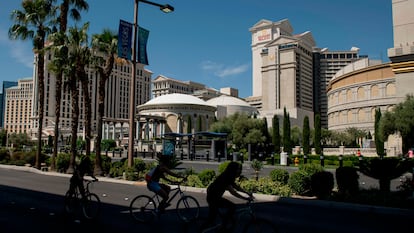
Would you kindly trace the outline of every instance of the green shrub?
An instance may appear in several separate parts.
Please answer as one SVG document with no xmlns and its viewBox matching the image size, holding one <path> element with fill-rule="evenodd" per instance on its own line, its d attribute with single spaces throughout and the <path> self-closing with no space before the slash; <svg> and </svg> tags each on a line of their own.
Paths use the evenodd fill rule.
<svg viewBox="0 0 414 233">
<path fill-rule="evenodd" d="M 330 196 L 332 192 L 334 185 L 334 178 L 332 172 L 322 171 L 316 173 L 311 176 L 311 188 L 312 194 L 316 196 L 319 199 L 328 199 Z"/>
<path fill-rule="evenodd" d="M 288 185 L 292 190 L 294 194 L 300 195 L 307 196 L 311 194 L 311 175 L 307 172 L 305 170 L 301 170 L 299 169 L 291 174 L 289 178 Z"/>
<path fill-rule="evenodd" d="M 218 169 L 218 174 L 221 174 L 226 168 L 231 161 L 227 160 L 219 164 Z"/>
<path fill-rule="evenodd" d="M 125 169 L 125 179 L 131 181 L 135 181 L 139 180 L 139 175 L 134 168 L 130 167 Z"/>
<path fill-rule="evenodd" d="M 288 186 L 284 185 L 280 184 L 282 183 L 272 181 L 270 178 L 266 177 L 267 178 L 261 178 L 257 180 L 253 179 L 250 179 L 244 180 L 239 183 L 242 188 L 249 192 L 270 195 L 277 195 L 286 197 L 291 195 L 291 190 Z"/>
<path fill-rule="evenodd" d="M 286 185 L 288 183 L 289 177 L 289 172 L 283 169 L 276 168 L 271 171 L 269 175 L 271 180 L 274 181 L 280 182 L 281 184 Z"/>
<path fill-rule="evenodd" d="M 56 163 L 56 167 L 57 171 L 62 172 L 66 172 L 69 166 L 70 158 L 71 155 L 67 153 L 59 153 L 58 155 L 57 153 Z"/>
<path fill-rule="evenodd" d="M 335 173 L 338 191 L 338 194 L 344 196 L 344 197 L 357 194 L 359 190 L 359 176 L 357 172 L 357 169 L 352 167 L 340 167 L 338 168 L 337 168 Z"/>
<path fill-rule="evenodd" d="M 192 187 L 198 187 L 203 188 L 205 187 L 201 180 L 200 180 L 199 176 L 195 175 L 189 175 L 187 178 L 186 185 Z"/>
<path fill-rule="evenodd" d="M 124 171 L 126 167 L 124 166 L 124 162 L 122 161 L 116 161 L 111 164 L 111 167 L 109 171 L 109 176 L 112 177 L 118 177 L 122 176 Z"/>
<path fill-rule="evenodd" d="M 198 176 L 202 183 L 204 187 L 207 187 L 212 181 L 216 176 L 216 172 L 212 169 L 203 169 L 198 175 Z"/>
<path fill-rule="evenodd" d="M 0 163 L 3 163 L 4 164 L 9 162 L 10 160 L 10 155 L 7 149 L 0 149 Z"/>
</svg>

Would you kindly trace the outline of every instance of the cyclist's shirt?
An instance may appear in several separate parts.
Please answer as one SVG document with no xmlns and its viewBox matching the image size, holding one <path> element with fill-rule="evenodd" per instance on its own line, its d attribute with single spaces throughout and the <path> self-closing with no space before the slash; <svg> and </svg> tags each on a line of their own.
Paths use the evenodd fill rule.
<svg viewBox="0 0 414 233">
<path fill-rule="evenodd" d="M 155 182 L 159 182 L 160 178 L 161 178 L 163 173 L 162 172 L 160 166 L 161 165 L 157 165 L 157 166 L 151 169 L 145 176 L 145 180 L 148 182 L 155 181 Z"/>
<path fill-rule="evenodd" d="M 158 192 L 161 188 L 160 184 L 159 183 L 160 178 L 163 177 L 163 173 L 162 168 L 160 165 L 157 165 L 157 166 L 151 169 L 145 176 L 145 180 L 147 181 L 147 185 L 148 189 L 154 192 Z"/>
<path fill-rule="evenodd" d="M 229 185 L 233 185 L 235 182 L 235 178 L 221 174 L 211 183 L 207 189 L 207 195 L 209 199 L 211 198 L 215 199 L 217 198 L 221 198 Z"/>
</svg>

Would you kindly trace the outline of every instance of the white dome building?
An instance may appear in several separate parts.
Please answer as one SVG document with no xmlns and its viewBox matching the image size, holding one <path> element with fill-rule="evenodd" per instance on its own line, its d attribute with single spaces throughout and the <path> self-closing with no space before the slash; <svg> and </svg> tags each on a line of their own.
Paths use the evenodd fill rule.
<svg viewBox="0 0 414 233">
<path fill-rule="evenodd" d="M 209 126 L 214 120 L 216 107 L 209 105 L 203 100 L 193 96 L 184 94 L 175 93 L 173 94 L 168 94 L 157 97 L 137 107 L 140 125 L 138 126 L 144 134 L 140 134 L 141 138 L 149 139 L 159 137 L 166 133 L 193 133 L 207 130 Z M 191 126 L 191 132 L 188 132 L 189 123 Z"/>
<path fill-rule="evenodd" d="M 253 115 L 258 113 L 257 109 L 249 104 L 245 101 L 239 98 L 234 97 L 226 95 L 221 95 L 221 96 L 213 98 L 207 101 L 207 104 L 214 106 L 217 108 L 216 115 L 217 119 L 220 119 L 230 115 L 232 115 L 238 112 L 239 113 L 244 113 L 248 115 Z"/>
</svg>

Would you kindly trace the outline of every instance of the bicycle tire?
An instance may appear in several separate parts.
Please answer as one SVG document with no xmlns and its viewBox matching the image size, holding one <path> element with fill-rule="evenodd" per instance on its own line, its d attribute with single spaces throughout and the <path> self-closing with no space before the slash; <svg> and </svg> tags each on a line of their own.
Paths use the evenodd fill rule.
<svg viewBox="0 0 414 233">
<path fill-rule="evenodd" d="M 178 200 L 176 208 L 178 216 L 183 222 L 190 222 L 198 218 L 199 216 L 200 211 L 200 207 L 199 203 L 195 198 L 191 196 L 187 195 L 183 196 Z"/>
<path fill-rule="evenodd" d="M 74 213 L 76 208 L 75 207 L 77 203 L 77 200 L 76 193 L 69 191 L 67 191 L 65 195 L 64 202 L 64 208 L 66 213 L 68 214 L 72 214 Z"/>
<path fill-rule="evenodd" d="M 95 218 L 99 215 L 100 211 L 100 205 L 101 205 L 99 197 L 96 194 L 92 193 L 88 193 L 86 196 L 86 200 L 81 200 L 82 202 L 82 211 L 85 218 L 90 220 Z"/>
<path fill-rule="evenodd" d="M 130 206 L 130 213 L 133 218 L 138 221 L 144 223 L 150 222 L 154 219 L 156 210 L 156 204 L 154 200 L 150 197 L 146 195 L 138 195 L 131 201 Z"/>
<path fill-rule="evenodd" d="M 266 219 L 258 218 L 254 218 L 256 219 L 251 219 L 244 227 L 242 233 L 277 233 L 278 231 L 277 227 L 270 221 Z"/>
</svg>

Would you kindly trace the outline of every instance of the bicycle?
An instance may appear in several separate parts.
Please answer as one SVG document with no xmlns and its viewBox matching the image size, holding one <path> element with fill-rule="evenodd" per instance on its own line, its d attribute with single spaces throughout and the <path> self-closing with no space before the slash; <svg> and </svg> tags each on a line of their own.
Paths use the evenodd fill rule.
<svg viewBox="0 0 414 233">
<path fill-rule="evenodd" d="M 155 216 L 159 217 L 163 213 L 158 208 L 160 202 L 162 198 L 157 194 L 151 196 L 147 195 L 138 195 L 131 201 L 130 206 L 130 213 L 133 218 L 138 221 L 143 223 L 147 223 L 153 221 Z M 181 184 L 187 179 L 184 179 L 174 184 L 178 186 L 176 188 L 172 188 L 170 192 L 170 197 L 166 203 L 170 205 L 171 201 L 177 196 L 179 196 L 176 206 L 177 215 L 181 221 L 185 222 L 189 222 L 194 220 L 198 218 L 200 211 L 200 206 L 198 201 L 192 196 L 185 194 L 181 188 Z"/>
<path fill-rule="evenodd" d="M 235 214 L 230 220 L 227 226 L 223 226 L 221 221 L 224 214 L 224 211 L 219 212 L 219 219 L 217 224 L 205 229 L 200 229 L 199 232 L 204 233 L 234 232 L 249 233 L 277 233 L 278 231 L 277 227 L 269 220 L 262 217 L 257 216 L 255 212 L 253 204 L 253 200 L 249 200 L 245 206 L 236 208 Z"/>
<path fill-rule="evenodd" d="M 86 184 L 85 189 L 85 198 L 83 198 L 77 186 L 74 190 L 68 190 L 65 195 L 64 201 L 65 209 L 66 213 L 70 214 L 74 214 L 79 205 L 82 212 L 83 217 L 89 220 L 91 220 L 97 217 L 100 211 L 100 205 L 101 203 L 98 195 L 89 191 L 89 185 L 94 182 L 99 181 L 96 179 L 92 180 L 83 180 Z"/>
</svg>

